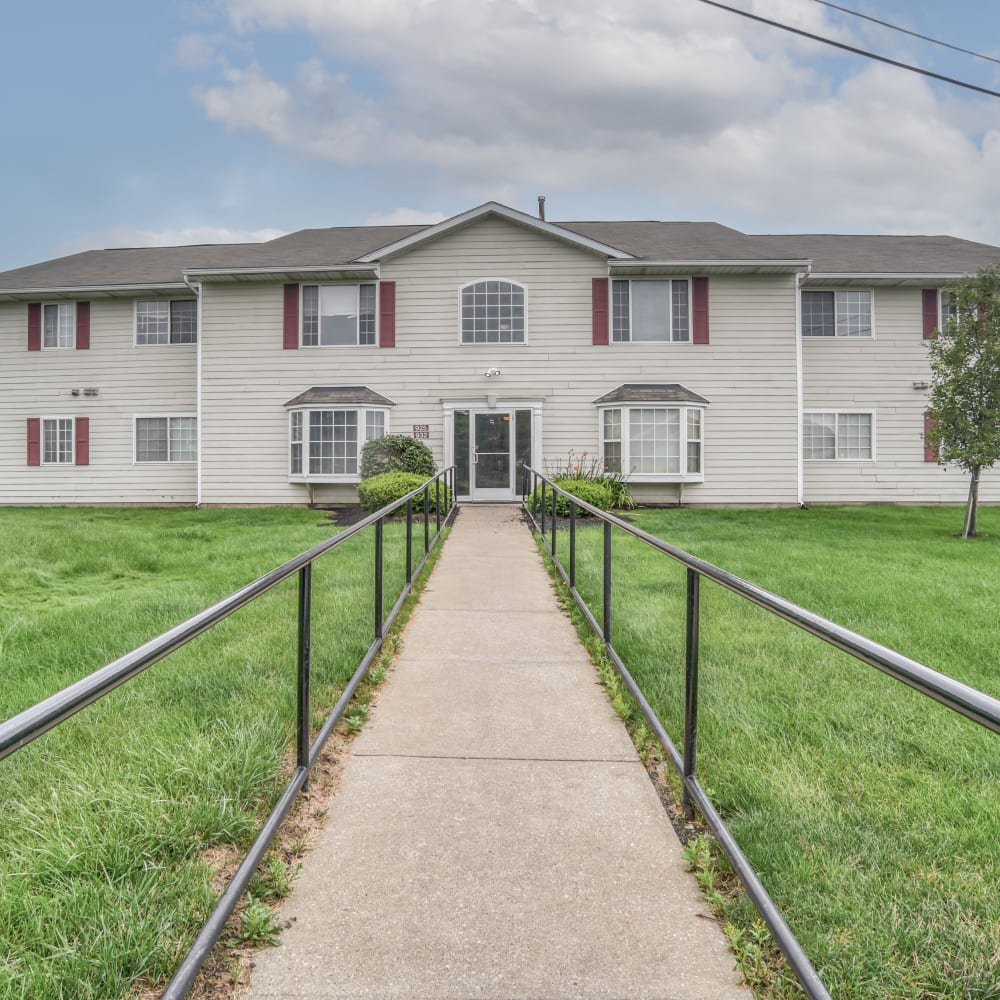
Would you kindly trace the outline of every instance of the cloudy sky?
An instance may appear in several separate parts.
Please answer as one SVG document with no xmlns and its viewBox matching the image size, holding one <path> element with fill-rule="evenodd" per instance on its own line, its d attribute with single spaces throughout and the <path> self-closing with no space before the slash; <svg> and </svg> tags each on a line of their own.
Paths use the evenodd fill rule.
<svg viewBox="0 0 1000 1000">
<path fill-rule="evenodd" d="M 619 219 L 715 220 L 749 232 L 941 232 L 1000 244 L 1000 102 L 819 45 L 693 0 L 113 0 L 38 0 L 6 9 L 0 43 L 0 70 L 6 125 L 0 161 L 0 270 L 92 247 L 259 240 L 304 227 L 436 221 L 491 199 L 531 212 L 545 193 L 550 220 Z M 839 12 L 815 0 L 727 0 L 731 5 L 1000 91 L 1000 64 L 960 55 Z M 841 5 L 1000 59 L 1000 5 L 993 0 L 839 0 Z"/>
</svg>

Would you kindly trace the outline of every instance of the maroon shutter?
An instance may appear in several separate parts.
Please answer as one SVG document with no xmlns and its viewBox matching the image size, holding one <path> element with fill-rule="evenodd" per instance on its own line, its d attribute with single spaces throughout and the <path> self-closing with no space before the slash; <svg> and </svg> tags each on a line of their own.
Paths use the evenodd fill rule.
<svg viewBox="0 0 1000 1000">
<path fill-rule="evenodd" d="M 938 300 L 938 292 L 936 288 L 922 290 L 923 339 L 935 339 L 939 327 Z"/>
<path fill-rule="evenodd" d="M 41 463 L 41 447 L 40 443 L 41 435 L 41 423 L 40 418 L 27 418 L 27 464 L 30 466 L 39 466 Z"/>
<path fill-rule="evenodd" d="M 76 302 L 76 349 L 81 350 L 90 349 L 90 302 Z"/>
<path fill-rule="evenodd" d="M 299 284 L 284 284 L 283 336 L 283 349 L 288 350 L 294 350 L 299 348 Z"/>
<path fill-rule="evenodd" d="M 709 344 L 709 313 L 708 290 L 708 277 L 703 276 L 691 278 L 692 289 L 693 344 Z"/>
<path fill-rule="evenodd" d="M 89 465 L 89 417 L 76 417 L 74 424 L 74 444 L 75 464 L 79 466 L 85 465 Z"/>
<path fill-rule="evenodd" d="M 41 314 L 42 310 L 41 303 L 29 303 L 28 308 L 27 337 L 28 341 L 27 349 L 30 351 L 41 351 Z"/>
<path fill-rule="evenodd" d="M 937 421 L 929 416 L 925 412 L 924 419 L 924 437 L 925 441 L 924 452 L 924 462 L 937 462 L 939 457 L 939 447 L 930 445 L 927 440 L 928 434 L 937 426 Z"/>
<path fill-rule="evenodd" d="M 597 345 L 607 345 L 609 341 L 609 278 L 593 278 L 592 283 L 592 344 Z"/>
<path fill-rule="evenodd" d="M 379 285 L 379 348 L 395 348 L 396 281 L 382 281 Z"/>
</svg>

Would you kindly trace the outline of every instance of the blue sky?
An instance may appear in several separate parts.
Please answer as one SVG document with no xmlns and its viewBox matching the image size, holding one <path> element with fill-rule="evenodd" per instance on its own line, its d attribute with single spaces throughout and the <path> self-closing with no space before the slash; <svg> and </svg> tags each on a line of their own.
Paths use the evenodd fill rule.
<svg viewBox="0 0 1000 1000">
<path fill-rule="evenodd" d="M 5 100 L 0 270 L 92 247 L 261 239 L 305 227 L 438 220 L 492 198 L 531 212 L 544 192 L 550 219 L 650 218 L 715 220 L 750 232 L 941 232 L 1000 244 L 1000 103 L 834 51 L 689 0 L 574 0 L 349 0 L 164 0 L 158 4 L 97 0 L 92 4 L 45 2 L 9 7 L 0 36 L 0 74 Z M 740 7 L 1000 90 L 1000 65 L 975 60 L 869 25 L 810 0 L 728 0 Z M 971 0 L 844 0 L 841 4 L 1000 58 L 1000 5 Z"/>
</svg>

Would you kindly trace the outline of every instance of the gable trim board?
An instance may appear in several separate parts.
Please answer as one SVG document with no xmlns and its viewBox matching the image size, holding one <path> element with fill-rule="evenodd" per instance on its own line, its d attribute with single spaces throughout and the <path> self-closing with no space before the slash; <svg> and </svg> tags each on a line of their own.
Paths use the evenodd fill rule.
<svg viewBox="0 0 1000 1000">
<path fill-rule="evenodd" d="M 435 226 L 404 227 L 400 238 L 385 243 L 382 229 L 311 230 L 259 245 L 89 252 L 0 275 L 0 503 L 172 503 L 242 504 L 350 502 L 357 498 L 350 483 L 306 485 L 289 479 L 289 401 L 317 386 L 367 386 L 376 397 L 393 400 L 391 432 L 425 436 L 440 465 L 455 453 L 455 411 L 504 412 L 530 408 L 534 461 L 542 469 L 564 464 L 570 453 L 600 456 L 605 445 L 593 403 L 621 386 L 678 385 L 713 404 L 703 427 L 703 481 L 684 483 L 684 503 L 723 505 L 882 501 L 961 502 L 963 477 L 946 475 L 923 452 L 925 394 L 912 386 L 927 379 L 924 306 L 960 261 L 969 271 L 1000 256 L 1000 248 L 943 238 L 815 237 L 749 237 L 717 225 L 692 223 L 572 223 L 572 230 L 490 203 Z M 691 326 L 686 340 L 615 343 L 610 335 L 611 280 L 688 279 Z M 375 284 L 376 340 L 373 346 L 300 347 L 300 284 Z M 525 306 L 531 341 L 462 343 L 454 289 L 499 277 L 532 290 Z M 801 337 L 800 286 L 869 289 L 879 320 L 878 338 Z M 870 413 L 878 440 L 868 461 L 803 461 L 802 413 Z M 197 413 L 197 462 L 184 467 L 143 468 L 132 461 L 135 414 Z M 134 345 L 134 299 L 179 293 L 198 296 L 198 336 L 195 348 Z M 54 300 L 89 304 L 89 349 L 29 352 L 25 339 L 25 303 Z M 25 419 L 75 417 L 90 453 L 86 467 L 29 467 L 24 450 Z M 674 413 L 638 414 L 631 451 L 653 465 L 675 461 Z M 681 484 L 632 473 L 628 478 L 639 499 L 649 502 L 677 502 Z M 874 258 L 878 250 L 878 269 L 834 271 L 810 253 Z M 96 287 L 86 276 L 120 261 L 134 282 Z M 354 443 L 317 434 L 316 447 L 360 447 L 356 429 L 343 425 Z M 627 412 L 672 405 L 667 398 L 625 402 Z M 995 477 L 986 477 L 984 498 L 1000 499 Z M 924 273 L 892 263 L 928 259 Z M 485 325 L 502 332 L 501 305 Z M 341 406 L 334 395 L 311 408 Z"/>
</svg>

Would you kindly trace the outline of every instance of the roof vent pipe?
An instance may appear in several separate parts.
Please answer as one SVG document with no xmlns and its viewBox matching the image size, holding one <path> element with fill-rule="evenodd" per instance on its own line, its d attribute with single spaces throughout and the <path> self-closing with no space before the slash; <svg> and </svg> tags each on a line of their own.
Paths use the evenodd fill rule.
<svg viewBox="0 0 1000 1000">
<path fill-rule="evenodd" d="M 538 195 L 538 216 L 540 220 L 545 221 L 545 201 L 546 199 L 544 195 Z"/>
</svg>

